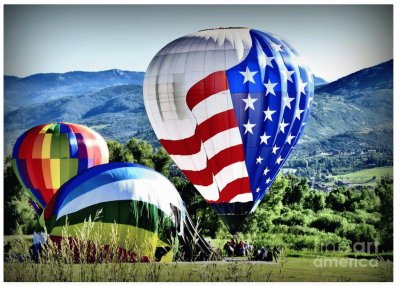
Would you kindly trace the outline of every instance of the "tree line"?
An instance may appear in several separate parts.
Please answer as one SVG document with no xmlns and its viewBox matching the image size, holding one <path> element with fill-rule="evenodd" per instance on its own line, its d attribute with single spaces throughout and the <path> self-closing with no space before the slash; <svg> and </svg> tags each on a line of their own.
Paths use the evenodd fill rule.
<svg viewBox="0 0 400 286">
<path fill-rule="evenodd" d="M 269 246 L 284 246 L 296 250 L 308 249 L 313 250 L 348 250 L 358 243 L 372 243 L 380 251 L 393 251 L 393 178 L 383 177 L 375 187 L 364 187 L 359 190 L 349 187 L 335 185 L 331 191 L 325 192 L 310 188 L 307 178 L 289 174 L 278 176 L 268 192 L 254 213 L 248 216 L 241 229 L 239 235 L 251 241 L 255 244 Z M 166 176 L 176 187 L 185 203 L 192 220 L 199 221 L 203 235 L 213 238 L 228 239 L 230 236 L 226 228 L 213 210 L 199 194 L 193 186 L 179 170 L 162 147 L 154 148 L 146 141 L 133 138 L 125 144 L 114 141 L 107 142 L 110 153 L 110 162 L 132 162 L 150 167 Z M 37 221 L 34 213 L 28 202 L 29 197 L 22 189 L 12 169 L 10 157 L 6 157 L 4 173 L 4 234 L 9 235 L 18 232 L 31 234 Z"/>
</svg>

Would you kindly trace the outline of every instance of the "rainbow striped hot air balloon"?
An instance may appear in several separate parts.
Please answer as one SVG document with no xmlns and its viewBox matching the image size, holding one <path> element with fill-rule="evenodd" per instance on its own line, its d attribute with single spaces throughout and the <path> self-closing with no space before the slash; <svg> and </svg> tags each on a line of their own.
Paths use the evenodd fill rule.
<svg viewBox="0 0 400 286">
<path fill-rule="evenodd" d="M 108 163 L 109 157 L 108 147 L 104 139 L 98 133 L 91 129 L 82 125 L 66 123 L 52 123 L 34 127 L 19 137 L 14 147 L 12 164 L 15 172 L 24 189 L 27 190 L 40 207 L 44 208 L 58 189 L 67 181 L 72 177 L 91 167 L 101 164 Z"/>
<path fill-rule="evenodd" d="M 108 246 L 113 240 L 112 235 L 116 235 L 118 246 L 127 253 L 133 254 L 134 260 L 145 257 L 153 261 L 171 262 L 177 249 L 178 240 L 177 235 L 183 228 L 183 221 L 185 217 L 185 209 L 183 201 L 175 188 L 164 176 L 149 168 L 140 165 L 129 163 L 110 163 L 91 168 L 73 178 L 62 186 L 45 209 L 40 219 L 41 224 L 45 225 L 51 239 L 57 243 L 60 242 L 63 232 L 67 234 L 68 238 L 76 238 L 85 221 L 95 218 L 97 213 L 101 210 L 101 215 L 94 223 L 91 233 L 87 240 L 98 239 L 103 246 Z"/>
</svg>

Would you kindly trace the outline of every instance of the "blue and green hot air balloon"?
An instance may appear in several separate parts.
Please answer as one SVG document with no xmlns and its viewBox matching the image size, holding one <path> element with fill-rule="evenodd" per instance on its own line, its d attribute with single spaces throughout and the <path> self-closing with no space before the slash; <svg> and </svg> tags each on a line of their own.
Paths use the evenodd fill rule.
<svg viewBox="0 0 400 286">
<path fill-rule="evenodd" d="M 62 186 L 45 209 L 40 221 L 46 227 L 51 239 L 58 244 L 64 235 L 71 239 L 76 238 L 79 232 L 84 226 L 84 222 L 90 218 L 93 220 L 101 210 L 98 220 L 92 221 L 92 234 L 101 233 L 96 237 L 87 237 L 88 240 L 97 240 L 100 244 L 105 246 L 109 245 L 113 239 L 117 238 L 118 247 L 131 258 L 126 260 L 131 261 L 143 260 L 171 262 L 178 246 L 178 233 L 182 230 L 185 213 L 184 203 L 176 189 L 165 177 L 153 170 L 140 165 L 129 163 L 110 163 L 93 167 L 74 177 Z"/>
</svg>

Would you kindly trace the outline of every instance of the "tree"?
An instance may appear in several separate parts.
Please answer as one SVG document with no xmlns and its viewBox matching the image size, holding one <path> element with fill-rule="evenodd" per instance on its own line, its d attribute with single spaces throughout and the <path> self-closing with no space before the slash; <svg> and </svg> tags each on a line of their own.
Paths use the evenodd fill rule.
<svg viewBox="0 0 400 286">
<path fill-rule="evenodd" d="M 111 140 L 106 142 L 109 150 L 109 161 L 112 162 L 133 162 L 133 156 L 126 150 L 125 149 L 123 145 L 116 141 Z"/>
<path fill-rule="evenodd" d="M 336 187 L 330 192 L 329 192 L 326 198 L 326 203 L 328 207 L 335 211 L 339 211 L 340 212 L 348 210 L 350 210 L 350 203 L 348 198 L 346 195 L 346 188 L 342 186 L 338 187 Z"/>
<path fill-rule="evenodd" d="M 132 138 L 126 145 L 126 149 L 133 157 L 133 162 L 152 168 L 154 168 L 154 163 L 152 160 L 153 152 L 153 148 L 147 141 L 134 138 Z"/>
<path fill-rule="evenodd" d="M 9 235 L 14 234 L 19 225 L 23 233 L 32 233 L 36 224 L 36 216 L 33 210 L 28 203 L 29 198 L 28 194 L 24 191 L 17 178 L 11 165 L 11 157 L 6 157 L 4 161 L 4 234 Z"/>
<path fill-rule="evenodd" d="M 376 194 L 374 189 L 368 188 L 363 188 L 358 192 L 354 192 L 354 194 L 352 197 L 353 202 L 352 202 L 354 210 L 361 210 L 366 211 L 371 213 L 374 212 L 379 211 L 380 205 L 380 199 L 378 195 Z"/>
<path fill-rule="evenodd" d="M 282 202 L 285 191 L 288 185 L 288 180 L 284 177 L 282 175 L 278 175 L 262 200 L 259 206 L 259 208 L 263 208 L 267 210 L 271 210 L 277 213 L 281 210 L 283 206 Z"/>
<path fill-rule="evenodd" d="M 284 225 L 291 226 L 298 225 L 302 226 L 307 224 L 307 219 L 305 215 L 300 211 L 291 209 L 286 207 L 284 210 L 286 212 L 282 212 L 281 215 L 274 219 L 273 222 L 276 225 Z"/>
<path fill-rule="evenodd" d="M 347 238 L 351 240 L 353 244 L 358 243 L 365 243 L 365 245 L 367 245 L 366 243 L 374 243 L 377 238 L 378 237 L 377 232 L 374 226 L 369 224 L 363 223 L 359 224 L 350 224 L 344 234 Z"/>
<path fill-rule="evenodd" d="M 378 225 L 380 241 L 380 250 L 393 250 L 393 179 L 387 176 L 383 176 L 380 183 L 376 186 L 375 191 L 380 199 L 380 207 L 381 219 Z"/>
<path fill-rule="evenodd" d="M 283 203 L 288 205 L 301 204 L 308 191 L 307 179 L 303 177 L 298 177 L 291 174 L 290 174 L 285 177 L 287 178 L 289 183 L 285 190 L 283 198 Z"/>
<path fill-rule="evenodd" d="M 241 232 L 246 233 L 244 234 L 249 233 L 256 237 L 257 234 L 269 232 L 272 229 L 273 225 L 274 212 L 261 207 L 258 207 L 254 213 L 249 215 L 246 219 L 241 228 Z"/>
<path fill-rule="evenodd" d="M 316 212 L 324 209 L 326 204 L 325 203 L 325 195 L 323 192 L 314 190 L 313 189 L 309 191 L 305 197 L 303 205 L 304 208 L 309 209 L 310 209 Z"/>
<path fill-rule="evenodd" d="M 162 148 L 157 148 L 155 152 L 152 156 L 152 160 L 154 165 L 154 169 L 159 172 L 166 176 L 170 176 L 169 175 L 170 168 L 172 161 L 170 157 L 167 153 L 164 148 L 160 147 Z"/>
<path fill-rule="evenodd" d="M 333 233 L 338 231 L 342 228 L 347 224 L 347 220 L 344 218 L 329 211 L 323 211 L 325 212 L 320 212 L 316 218 L 310 223 L 310 227 L 316 228 L 319 230 L 327 232 L 331 232 Z"/>
</svg>

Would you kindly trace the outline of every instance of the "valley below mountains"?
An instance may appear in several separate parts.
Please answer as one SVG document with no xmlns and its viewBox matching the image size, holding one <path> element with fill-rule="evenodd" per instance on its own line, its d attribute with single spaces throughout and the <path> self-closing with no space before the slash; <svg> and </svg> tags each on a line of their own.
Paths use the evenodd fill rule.
<svg viewBox="0 0 400 286">
<path fill-rule="evenodd" d="M 327 84 L 323 79 L 315 77 L 316 85 L 311 116 L 301 140 L 286 163 L 285 167 L 307 177 L 326 176 L 368 168 L 393 165 L 393 60 L 362 70 Z M 86 125 L 96 130 L 106 138 L 125 143 L 133 137 L 147 140 L 154 146 L 160 146 L 146 115 L 143 101 L 142 88 L 144 73 L 115 70 L 98 72 L 72 72 L 61 74 L 38 74 L 23 78 L 5 75 L 5 109 L 4 126 L 5 154 L 9 155 L 16 140 L 23 132 L 34 126 L 51 122 L 68 122 Z"/>
</svg>

